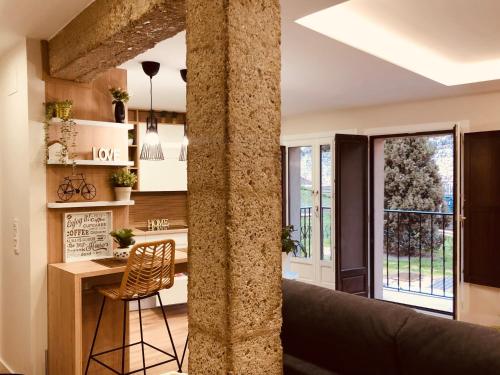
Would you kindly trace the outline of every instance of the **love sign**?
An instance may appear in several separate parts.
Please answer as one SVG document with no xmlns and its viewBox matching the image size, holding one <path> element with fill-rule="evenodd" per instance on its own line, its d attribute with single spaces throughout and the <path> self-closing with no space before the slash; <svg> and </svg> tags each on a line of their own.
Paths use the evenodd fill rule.
<svg viewBox="0 0 500 375">
<path fill-rule="evenodd" d="M 120 152 L 118 148 L 106 148 L 100 147 L 102 148 L 93 147 L 92 150 L 93 156 L 93 160 L 106 161 L 118 161 L 120 158 Z"/>
</svg>

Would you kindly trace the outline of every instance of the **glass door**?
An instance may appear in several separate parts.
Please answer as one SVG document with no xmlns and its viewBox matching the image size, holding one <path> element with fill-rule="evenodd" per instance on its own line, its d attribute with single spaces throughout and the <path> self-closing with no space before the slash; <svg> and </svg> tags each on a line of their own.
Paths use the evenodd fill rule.
<svg viewBox="0 0 500 375">
<path fill-rule="evenodd" d="M 332 168 L 332 145 L 330 140 L 296 144 L 287 146 L 288 208 L 288 223 L 296 228 L 293 235 L 295 239 L 300 241 L 305 251 L 292 258 L 292 271 L 297 272 L 299 280 L 332 288 L 334 287 L 333 247 L 332 229 L 333 219 L 332 193 L 333 189 Z"/>
</svg>

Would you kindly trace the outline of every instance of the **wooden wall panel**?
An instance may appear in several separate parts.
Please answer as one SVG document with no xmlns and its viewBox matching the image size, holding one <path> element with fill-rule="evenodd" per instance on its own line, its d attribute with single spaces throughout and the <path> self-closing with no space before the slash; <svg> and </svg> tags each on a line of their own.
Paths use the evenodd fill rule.
<svg viewBox="0 0 500 375">
<path fill-rule="evenodd" d="M 127 71 L 123 69 L 110 69 L 90 83 L 78 83 L 50 77 L 45 77 L 45 93 L 47 102 L 59 100 L 70 99 L 74 101 L 73 110 L 73 118 L 101 121 L 114 121 L 114 117 L 111 97 L 108 90 L 112 87 L 117 87 L 127 90 Z"/>
<path fill-rule="evenodd" d="M 140 227 L 147 226 L 147 219 L 166 218 L 173 224 L 187 224 L 187 192 L 152 192 L 142 193 L 133 193 L 132 198 L 137 203 L 133 206 L 130 206 L 130 226 Z"/>
<path fill-rule="evenodd" d="M 76 154 L 74 159 L 93 160 L 92 147 L 103 148 L 110 148 L 119 149 L 120 157 L 116 160 L 128 161 L 128 132 L 125 127 L 121 129 L 91 126 L 86 126 L 76 125 L 77 138 L 76 147 L 71 149 L 71 152 Z M 49 128 L 49 142 L 60 139 L 60 130 L 59 125 L 51 125 Z"/>
<path fill-rule="evenodd" d="M 96 187 L 96 196 L 94 201 L 110 201 L 114 200 L 114 191 L 109 182 L 112 172 L 120 169 L 117 167 L 93 166 L 77 166 L 74 170 L 77 173 L 83 173 L 87 183 L 92 184 Z M 63 183 L 64 177 L 72 175 L 74 167 L 70 166 L 52 165 L 47 167 L 47 196 L 48 202 L 53 202 L 60 201 L 57 192 L 59 185 Z M 86 201 L 83 197 L 75 194 L 71 201 L 71 202 Z"/>
<path fill-rule="evenodd" d="M 73 100 L 73 118 L 100 121 L 114 121 L 112 102 L 108 89 L 112 87 L 127 89 L 127 71 L 122 69 L 112 69 L 98 77 L 93 83 L 85 84 L 46 77 L 46 102 L 67 99 Z M 104 207 L 64 209 L 47 209 L 48 251 L 48 263 L 57 263 L 63 261 L 63 245 L 62 232 L 64 212 L 113 211 L 113 228 L 119 228 L 128 227 L 129 206 L 122 207 Z M 77 146 L 78 158 L 87 159 L 92 159 L 91 150 L 92 146 L 113 147 L 120 147 L 121 160 L 126 160 L 128 155 L 126 130 L 97 127 L 86 127 L 78 126 Z M 114 200 L 113 190 L 109 183 L 109 177 L 116 167 L 92 166 L 80 166 L 76 168 L 76 173 L 84 173 L 87 182 L 96 186 L 97 195 L 94 200 L 107 201 Z M 72 174 L 73 170 L 71 166 L 48 165 L 47 170 L 47 202 L 53 202 L 58 201 L 57 188 L 63 182 L 63 178 Z M 76 196 L 70 201 L 85 201 L 82 197 Z"/>
</svg>

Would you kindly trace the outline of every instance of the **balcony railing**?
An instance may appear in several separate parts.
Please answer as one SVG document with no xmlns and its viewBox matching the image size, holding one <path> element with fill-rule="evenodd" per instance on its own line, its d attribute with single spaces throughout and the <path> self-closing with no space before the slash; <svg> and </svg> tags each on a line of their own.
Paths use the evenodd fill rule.
<svg viewBox="0 0 500 375">
<path fill-rule="evenodd" d="M 300 241 L 302 245 L 306 251 L 307 255 L 306 257 L 309 258 L 311 255 L 311 245 L 312 227 L 311 223 L 312 217 L 311 218 L 312 211 L 312 207 L 300 207 Z"/>
<path fill-rule="evenodd" d="M 413 292 L 447 298 L 453 298 L 453 213 L 418 211 L 396 210 L 384 210 L 384 287 L 401 291 Z"/>
<path fill-rule="evenodd" d="M 307 257 L 311 257 L 311 248 L 312 226 L 312 221 L 313 207 L 302 207 L 300 210 L 300 240 L 306 251 Z M 331 219 L 331 207 L 321 207 L 321 223 L 320 230 L 321 248 L 323 251 L 321 255 L 321 259 L 324 259 L 332 255 L 324 254 L 324 248 L 330 246 L 331 240 L 331 227 L 330 223 Z"/>
</svg>

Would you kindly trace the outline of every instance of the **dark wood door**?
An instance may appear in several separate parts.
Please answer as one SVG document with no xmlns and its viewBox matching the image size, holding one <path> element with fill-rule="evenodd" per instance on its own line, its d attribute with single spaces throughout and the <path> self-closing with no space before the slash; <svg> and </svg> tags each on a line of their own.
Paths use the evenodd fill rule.
<svg viewBox="0 0 500 375">
<path fill-rule="evenodd" d="M 364 296 L 368 296 L 368 219 L 367 215 L 368 195 L 368 137 L 355 135 L 342 135 L 338 134 L 335 138 L 335 212 L 336 289 L 345 292 Z"/>
<path fill-rule="evenodd" d="M 472 283 L 496 287 L 500 287 L 500 154 L 500 131 L 491 132 L 469 133 L 464 135 L 464 214 L 465 218 L 464 227 L 464 281 Z"/>
</svg>

